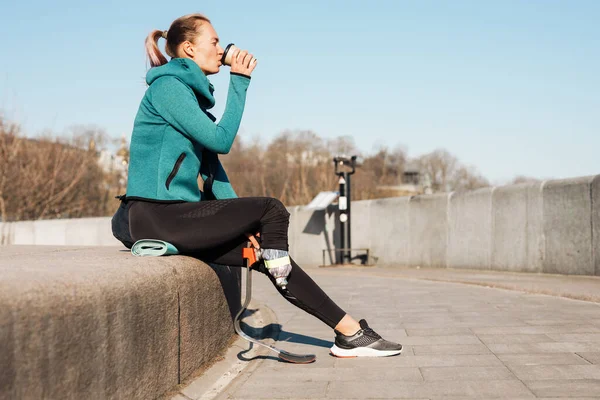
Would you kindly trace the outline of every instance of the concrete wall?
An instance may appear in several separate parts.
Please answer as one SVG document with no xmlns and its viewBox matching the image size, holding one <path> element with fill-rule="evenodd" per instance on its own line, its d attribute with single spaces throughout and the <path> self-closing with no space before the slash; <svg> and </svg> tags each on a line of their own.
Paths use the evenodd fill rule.
<svg viewBox="0 0 600 400">
<path fill-rule="evenodd" d="M 542 265 L 544 250 L 542 215 L 542 205 L 541 184 L 520 184 L 495 188 L 492 197 L 492 229 L 491 233 L 492 243 L 490 268 L 507 271 L 542 272 Z"/>
<path fill-rule="evenodd" d="M 316 211 L 304 210 L 300 207 L 292 207 L 287 210 L 291 213 L 290 220 L 289 238 L 290 252 L 293 258 L 302 257 L 303 263 L 318 264 L 322 264 L 323 254 L 323 249 L 334 249 L 336 245 L 333 243 L 336 216 L 334 207 L 331 207 L 327 210 L 320 210 Z M 326 253 L 326 262 L 329 263 L 331 259 L 335 259 L 335 253 L 332 251 Z"/>
<path fill-rule="evenodd" d="M 29 245 L 79 245 L 102 246 L 112 246 L 123 245 L 111 234 L 111 217 L 100 217 L 96 218 L 66 219 L 27 221 L 12 223 L 0 223 L 0 243 L 6 244 Z"/>
<path fill-rule="evenodd" d="M 0 386 L 0 399 L 90 399 L 94 398 L 153 399 L 168 391 L 213 358 L 227 346 L 234 333 L 230 312 L 240 310 L 239 268 L 235 272 L 223 266 L 215 269 L 193 258 L 181 256 L 159 257 L 133 257 L 122 247 L 5 246 L 0 252 Z"/>
<path fill-rule="evenodd" d="M 409 263 L 411 246 L 410 245 L 411 237 L 409 227 L 410 218 L 409 209 L 409 197 L 396 197 L 398 198 L 379 199 L 366 202 L 357 202 L 369 204 L 369 222 L 368 229 L 364 229 L 362 225 L 356 221 L 357 214 L 353 213 L 352 217 L 354 221 L 352 235 L 355 236 L 359 231 L 368 238 L 368 245 L 379 263 L 383 263 L 405 265 Z M 391 238 L 387 241 L 376 240 L 378 238 L 370 233 L 376 231 L 383 237 Z M 358 207 L 353 206 L 353 210 Z"/>
<path fill-rule="evenodd" d="M 592 217 L 592 240 L 593 246 L 592 246 L 595 274 L 600 276 L 600 174 L 591 181 L 591 190 L 592 192 L 591 197 L 592 201 L 591 205 L 592 209 L 591 211 Z"/>
<path fill-rule="evenodd" d="M 448 210 L 448 232 L 447 267 L 456 268 L 490 269 L 492 246 L 492 196 L 495 188 L 486 188 L 479 190 L 461 193 L 453 193 L 449 195 Z"/>
<path fill-rule="evenodd" d="M 543 226 L 545 241 L 545 256 L 543 264 L 543 272 L 552 273 L 594 275 L 595 271 L 593 259 L 592 230 L 592 195 L 591 185 L 594 177 L 583 178 L 545 182 L 542 186 L 543 208 Z"/>
<path fill-rule="evenodd" d="M 457 268 L 471 268 L 510 271 L 537 272 L 600 276 L 600 175 L 481 189 L 476 191 L 361 201 L 352 202 L 352 248 L 369 247 L 379 264 Z M 290 245 L 299 263 L 320 263 L 314 248 L 319 241 L 311 238 L 312 247 L 307 246 L 307 236 L 301 232 L 302 227 L 292 223 L 290 229 Z M 293 219 L 297 213 L 305 213 L 300 206 L 291 210 Z M 329 241 L 337 241 L 335 234 Z M 330 223 L 337 225 L 337 220 Z"/>
<path fill-rule="evenodd" d="M 449 197 L 446 193 L 426 196 L 416 196 L 409 199 L 409 230 L 410 234 L 409 255 L 409 265 L 429 267 L 446 267 L 446 261 L 448 238 L 447 236 L 448 232 L 448 203 Z M 382 237 L 373 232 L 374 236 L 373 240 L 381 240 Z M 381 261 L 387 263 L 385 259 Z"/>
<path fill-rule="evenodd" d="M 595 176 L 482 189 L 473 192 L 441 194 L 352 202 L 352 248 L 369 247 L 378 264 L 482 269 L 588 275 L 600 275 L 600 175 Z M 0 225 L 0 233 L 4 234 L 4 242 L 19 244 L 83 244 L 106 245 L 119 244 L 110 232 L 110 218 L 24 222 Z M 301 264 L 322 264 L 322 250 L 339 246 L 337 206 L 331 206 L 326 210 L 312 212 L 299 207 L 288 208 L 291 214 L 289 237 L 290 249 L 295 260 Z M 331 251 L 332 258 L 326 257 L 326 264 L 335 259 Z"/>
</svg>

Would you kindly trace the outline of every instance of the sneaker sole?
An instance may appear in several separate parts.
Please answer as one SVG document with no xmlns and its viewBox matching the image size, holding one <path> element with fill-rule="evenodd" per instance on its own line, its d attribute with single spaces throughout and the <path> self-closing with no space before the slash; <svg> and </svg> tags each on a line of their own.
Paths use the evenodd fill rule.
<svg viewBox="0 0 600 400">
<path fill-rule="evenodd" d="M 335 356 L 341 358 L 368 357 L 384 357 L 398 355 L 402 353 L 402 349 L 398 350 L 378 350 L 370 348 L 364 347 L 359 347 L 352 349 L 343 349 L 334 344 L 330 349 L 330 353 Z"/>
</svg>

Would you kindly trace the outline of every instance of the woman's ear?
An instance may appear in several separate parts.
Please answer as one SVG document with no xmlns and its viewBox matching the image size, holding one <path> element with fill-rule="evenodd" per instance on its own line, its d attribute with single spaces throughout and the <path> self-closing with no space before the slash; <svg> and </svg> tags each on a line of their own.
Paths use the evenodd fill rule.
<svg viewBox="0 0 600 400">
<path fill-rule="evenodd" d="M 195 52 L 194 47 L 192 43 L 188 41 L 184 41 L 181 46 L 181 48 L 184 54 L 190 58 L 194 59 Z"/>
</svg>

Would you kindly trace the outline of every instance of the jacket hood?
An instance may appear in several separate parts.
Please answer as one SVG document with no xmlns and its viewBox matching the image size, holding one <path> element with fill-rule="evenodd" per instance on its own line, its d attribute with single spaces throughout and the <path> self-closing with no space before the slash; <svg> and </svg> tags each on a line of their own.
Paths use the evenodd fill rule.
<svg viewBox="0 0 600 400">
<path fill-rule="evenodd" d="M 202 108 L 209 109 L 215 105 L 215 100 L 213 95 L 214 87 L 200 68 L 193 60 L 186 58 L 172 58 L 168 63 L 161 66 L 151 68 L 147 73 L 146 78 L 147 85 L 150 85 L 159 78 L 165 76 L 174 76 L 192 88 L 198 100 L 199 104 Z"/>
</svg>

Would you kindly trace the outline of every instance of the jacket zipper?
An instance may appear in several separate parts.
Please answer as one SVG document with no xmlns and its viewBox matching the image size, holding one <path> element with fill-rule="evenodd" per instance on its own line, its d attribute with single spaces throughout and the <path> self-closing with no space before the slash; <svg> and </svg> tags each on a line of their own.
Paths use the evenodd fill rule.
<svg viewBox="0 0 600 400">
<path fill-rule="evenodd" d="M 173 180 L 179 169 L 181 164 L 187 155 L 183 152 L 178 158 L 173 168 L 166 181 L 166 188 L 168 191 L 172 180 Z"/>
</svg>

